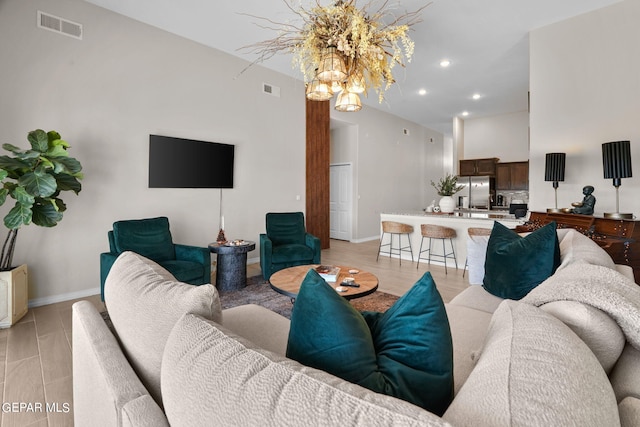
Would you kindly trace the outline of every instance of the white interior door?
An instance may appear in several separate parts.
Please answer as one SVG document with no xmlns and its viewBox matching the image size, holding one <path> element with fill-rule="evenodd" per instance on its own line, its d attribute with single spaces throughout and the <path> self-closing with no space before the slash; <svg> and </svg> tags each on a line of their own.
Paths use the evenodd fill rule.
<svg viewBox="0 0 640 427">
<path fill-rule="evenodd" d="M 351 240 L 352 236 L 352 211 L 353 207 L 352 196 L 353 192 L 352 177 L 352 164 L 330 165 L 330 238 L 342 240 Z"/>
</svg>

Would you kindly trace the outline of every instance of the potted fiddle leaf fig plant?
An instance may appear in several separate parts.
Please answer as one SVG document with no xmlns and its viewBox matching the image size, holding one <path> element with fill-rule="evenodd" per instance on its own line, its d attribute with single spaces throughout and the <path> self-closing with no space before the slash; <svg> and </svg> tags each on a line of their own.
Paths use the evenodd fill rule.
<svg viewBox="0 0 640 427">
<path fill-rule="evenodd" d="M 0 156 L 0 206 L 4 205 L 9 197 L 16 201 L 4 218 L 4 224 L 9 230 L 3 245 L 0 257 L 0 273 L 25 268 L 23 280 L 26 288 L 26 266 L 13 267 L 12 262 L 18 231 L 22 225 L 33 224 L 44 227 L 53 227 L 62 219 L 67 207 L 59 195 L 64 191 L 72 191 L 77 194 L 81 191 L 82 167 L 80 162 L 68 154 L 69 144 L 63 140 L 57 131 L 46 132 L 38 129 L 28 133 L 27 138 L 31 145 L 30 149 L 22 149 L 11 144 L 3 144 L 2 148 L 12 154 Z M 26 289 L 17 291 L 26 298 Z"/>
<path fill-rule="evenodd" d="M 439 203 L 441 212 L 448 213 L 453 212 L 455 208 L 455 202 L 452 196 L 461 190 L 466 186 L 457 184 L 458 176 L 447 174 L 445 177 L 440 179 L 438 183 L 431 181 L 431 185 L 435 188 L 438 194 L 442 197 Z"/>
</svg>

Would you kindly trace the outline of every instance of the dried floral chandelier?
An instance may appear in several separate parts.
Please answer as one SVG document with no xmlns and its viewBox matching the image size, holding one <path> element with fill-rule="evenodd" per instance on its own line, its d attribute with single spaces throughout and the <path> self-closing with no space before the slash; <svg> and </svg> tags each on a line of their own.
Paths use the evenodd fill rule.
<svg viewBox="0 0 640 427">
<path fill-rule="evenodd" d="M 421 21 L 420 14 L 425 6 L 416 11 L 397 16 L 387 8 L 388 1 L 384 1 L 377 10 L 371 12 L 373 0 L 369 1 L 361 8 L 356 7 L 356 0 L 338 0 L 328 6 L 321 6 L 318 0 L 312 9 L 294 8 L 288 0 L 284 0 L 285 4 L 302 19 L 302 24 L 278 23 L 266 18 L 256 17 L 278 27 L 265 26 L 279 31 L 279 36 L 247 47 L 250 51 L 261 55 L 256 62 L 261 62 L 280 52 L 290 52 L 294 55 L 293 64 L 298 66 L 303 74 L 306 85 L 306 97 L 311 100 L 322 101 L 331 99 L 334 94 L 338 94 L 335 107 L 338 111 L 359 111 L 362 107 L 359 94 L 365 94 L 371 88 L 377 91 L 380 103 L 384 98 L 384 93 L 394 82 L 392 71 L 395 65 L 405 66 L 405 61 L 410 62 L 414 49 L 414 43 L 407 34 L 411 27 Z"/>
</svg>

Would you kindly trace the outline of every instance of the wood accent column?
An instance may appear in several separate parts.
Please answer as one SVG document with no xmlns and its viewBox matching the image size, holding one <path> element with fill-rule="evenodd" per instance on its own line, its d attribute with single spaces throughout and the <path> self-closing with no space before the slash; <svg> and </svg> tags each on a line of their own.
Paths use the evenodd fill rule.
<svg viewBox="0 0 640 427">
<path fill-rule="evenodd" d="M 329 208 L 330 200 L 329 196 L 330 182 L 330 101 L 316 101 L 306 100 L 306 225 L 307 231 L 320 239 L 322 249 L 330 248 L 330 215 Z"/>
</svg>

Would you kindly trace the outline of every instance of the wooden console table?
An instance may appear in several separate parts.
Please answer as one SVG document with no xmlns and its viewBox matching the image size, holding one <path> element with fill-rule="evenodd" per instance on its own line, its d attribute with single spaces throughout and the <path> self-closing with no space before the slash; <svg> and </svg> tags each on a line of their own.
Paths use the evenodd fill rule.
<svg viewBox="0 0 640 427">
<path fill-rule="evenodd" d="M 558 228 L 573 228 L 595 241 L 610 255 L 616 264 L 623 264 L 632 267 L 636 283 L 640 283 L 640 222 L 633 220 L 624 220 L 574 214 L 538 212 L 531 212 L 528 222 L 516 228 L 517 232 L 531 231 L 539 228 L 553 221 L 557 223 Z"/>
</svg>

